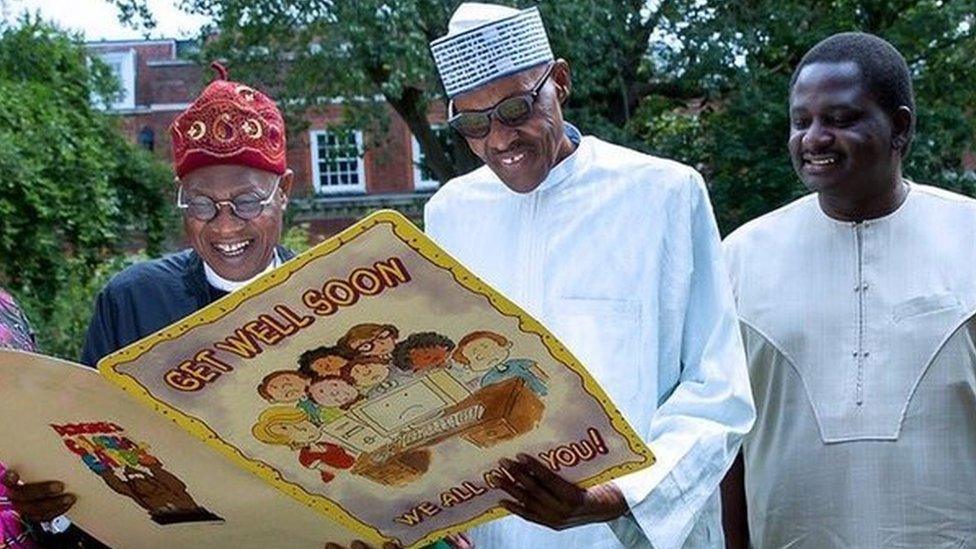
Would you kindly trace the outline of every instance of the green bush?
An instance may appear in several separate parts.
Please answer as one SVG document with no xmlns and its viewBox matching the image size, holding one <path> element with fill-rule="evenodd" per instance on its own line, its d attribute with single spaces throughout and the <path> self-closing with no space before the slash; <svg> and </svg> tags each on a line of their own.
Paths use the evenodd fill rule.
<svg viewBox="0 0 976 549">
<path fill-rule="evenodd" d="M 172 177 L 170 170 L 142 150 L 127 142 L 117 126 L 118 120 L 92 106 L 93 99 L 110 100 L 120 89 L 107 67 L 88 58 L 80 39 L 34 17 L 26 16 L 14 24 L 0 23 L 0 259 L 0 285 L 9 289 L 25 304 L 45 351 L 72 359 L 77 357 L 94 294 L 110 273 L 129 260 L 121 257 L 125 248 L 140 247 L 141 240 L 149 254 L 158 254 L 175 218 L 166 196 Z"/>
</svg>

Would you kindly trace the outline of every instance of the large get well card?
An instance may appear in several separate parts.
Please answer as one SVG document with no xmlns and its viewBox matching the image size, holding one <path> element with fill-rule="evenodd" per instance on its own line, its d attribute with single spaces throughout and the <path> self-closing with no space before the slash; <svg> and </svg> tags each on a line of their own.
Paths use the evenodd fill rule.
<svg viewBox="0 0 976 549">
<path fill-rule="evenodd" d="M 358 537 L 377 544 L 392 540 L 407 546 L 420 545 L 505 514 L 497 502 L 507 496 L 494 485 L 507 474 L 498 460 L 522 452 L 536 456 L 557 474 L 587 487 L 653 464 L 653 457 L 588 372 L 549 331 L 450 257 L 399 214 L 380 211 L 247 286 L 187 318 L 102 360 L 98 368 L 105 377 L 236 464 Z M 294 506 L 266 506 L 256 524 L 276 522 Z M 221 516 L 220 505 L 203 505 L 208 513 Z"/>
<path fill-rule="evenodd" d="M 73 521 L 107 545 L 120 548 L 167 547 L 305 548 L 320 547 L 333 539 L 348 544 L 358 535 L 336 521 L 320 515 L 223 458 L 203 442 L 122 393 L 94 370 L 75 364 L 29 353 L 0 350 L 0 459 L 27 481 L 60 480 L 78 499 L 69 514 Z"/>
</svg>

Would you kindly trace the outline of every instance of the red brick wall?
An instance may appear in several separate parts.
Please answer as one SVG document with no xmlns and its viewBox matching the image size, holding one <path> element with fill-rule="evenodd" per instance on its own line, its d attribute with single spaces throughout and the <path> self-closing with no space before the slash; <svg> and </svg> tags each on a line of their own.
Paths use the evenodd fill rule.
<svg viewBox="0 0 976 549">
<path fill-rule="evenodd" d="M 411 135 L 405 121 L 391 109 L 387 109 L 391 119 L 387 129 L 381 136 L 364 131 L 363 141 L 367 148 L 363 159 L 367 194 L 413 192 L 413 171 L 411 141 Z M 293 138 L 289 146 L 289 163 L 296 175 L 296 187 L 300 195 L 313 193 L 310 132 L 325 129 L 342 123 L 343 105 L 336 104 L 327 106 L 322 112 L 310 113 L 308 128 Z"/>
<path fill-rule="evenodd" d="M 145 89 L 149 100 L 141 104 L 153 103 L 158 104 L 188 103 L 201 92 L 205 82 L 210 75 L 208 70 L 206 75 L 201 67 L 194 64 L 181 64 L 177 65 L 164 65 L 148 66 L 139 72 L 137 79 L 139 83 L 139 89 Z"/>
</svg>

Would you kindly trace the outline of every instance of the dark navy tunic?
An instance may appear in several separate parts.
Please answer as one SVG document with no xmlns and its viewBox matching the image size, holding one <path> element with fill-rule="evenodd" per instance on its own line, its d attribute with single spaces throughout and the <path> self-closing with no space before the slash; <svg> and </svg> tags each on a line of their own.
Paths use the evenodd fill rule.
<svg viewBox="0 0 976 549">
<path fill-rule="evenodd" d="M 98 295 L 82 353 L 81 362 L 92 367 L 103 357 L 167 326 L 212 303 L 228 293 L 208 285 L 202 259 L 194 250 L 189 249 L 155 260 L 137 263 L 114 276 Z M 277 252 L 282 261 L 290 260 L 295 254 L 279 245 Z"/>
</svg>

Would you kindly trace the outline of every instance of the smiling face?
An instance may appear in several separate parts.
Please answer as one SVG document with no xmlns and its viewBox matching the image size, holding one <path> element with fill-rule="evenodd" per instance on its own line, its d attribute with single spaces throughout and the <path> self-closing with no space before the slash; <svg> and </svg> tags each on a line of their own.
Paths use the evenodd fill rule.
<svg viewBox="0 0 976 549">
<path fill-rule="evenodd" d="M 482 337 L 468 343 L 464 346 L 463 351 L 464 356 L 468 361 L 468 366 L 471 370 L 478 371 L 482 371 L 487 370 L 503 362 L 509 357 L 510 353 L 508 347 L 499 343 L 490 337 Z"/>
<path fill-rule="evenodd" d="M 271 402 L 276 403 L 292 403 L 296 402 L 304 395 L 309 384 L 309 380 L 297 373 L 285 372 L 272 377 L 266 384 L 265 390 Z"/>
<path fill-rule="evenodd" d="M 790 95 L 790 115 L 791 123 L 789 150 L 794 169 L 804 183 L 811 191 L 854 198 L 875 196 L 900 182 L 901 145 L 896 141 L 901 131 L 894 129 L 892 119 L 873 98 L 865 83 L 858 65 L 853 62 L 815 63 L 805 66 L 798 75 Z"/>
<path fill-rule="evenodd" d="M 356 399 L 359 394 L 356 388 L 343 379 L 339 378 L 330 378 L 321 380 L 311 384 L 308 389 L 309 397 L 318 404 L 325 407 L 338 407 L 343 405 Z"/>
<path fill-rule="evenodd" d="M 427 369 L 445 366 L 451 349 L 445 347 L 436 345 L 425 347 L 416 347 L 408 351 L 409 361 L 413 371 L 421 371 Z"/>
<path fill-rule="evenodd" d="M 255 219 L 242 219 L 234 214 L 229 206 L 221 206 L 216 216 L 208 221 L 201 221 L 184 212 L 184 226 L 187 237 L 192 246 L 208 265 L 221 277 L 234 281 L 248 280 L 259 274 L 270 264 L 281 233 L 283 212 L 292 183 L 292 174 L 288 170 L 282 178 L 275 197 Z M 184 175 L 181 179 L 184 203 L 188 203 L 197 197 L 207 197 L 214 201 L 230 200 L 248 193 L 260 198 L 268 197 L 278 177 L 275 173 L 237 165 L 214 165 L 196 169 Z"/>
<path fill-rule="evenodd" d="M 358 387 L 370 387 L 383 381 L 390 375 L 390 366 L 382 362 L 362 362 L 353 364 L 348 373 Z"/>
<path fill-rule="evenodd" d="M 317 375 L 323 377 L 333 375 L 337 375 L 348 362 L 346 358 L 336 355 L 326 355 L 312 361 L 310 365 L 310 370 Z"/>
<path fill-rule="evenodd" d="M 303 420 L 298 422 L 282 422 L 273 424 L 268 427 L 268 431 L 289 441 L 295 445 L 305 445 L 313 442 L 319 439 L 321 435 L 320 428 L 308 420 Z"/>
<path fill-rule="evenodd" d="M 543 85 L 534 103 L 532 113 L 525 122 L 515 127 L 507 126 L 493 117 L 489 134 L 482 138 L 465 138 L 471 150 L 513 191 L 524 193 L 534 190 L 547 176 L 551 169 L 574 150 L 574 146 L 565 134 L 560 103 L 568 93 L 570 86 L 569 68 L 565 61 L 555 61 L 549 80 Z M 541 65 L 489 83 L 484 86 L 453 98 L 453 112 L 479 111 L 491 108 L 506 99 L 529 93 L 545 74 L 547 66 Z"/>
<path fill-rule="evenodd" d="M 444 407 L 453 403 L 447 400 L 432 389 L 430 385 L 423 382 L 419 381 L 400 387 L 378 399 L 368 402 L 362 407 L 361 412 L 377 423 L 380 427 L 389 431 L 395 431 L 415 420 L 435 414 Z"/>
</svg>

